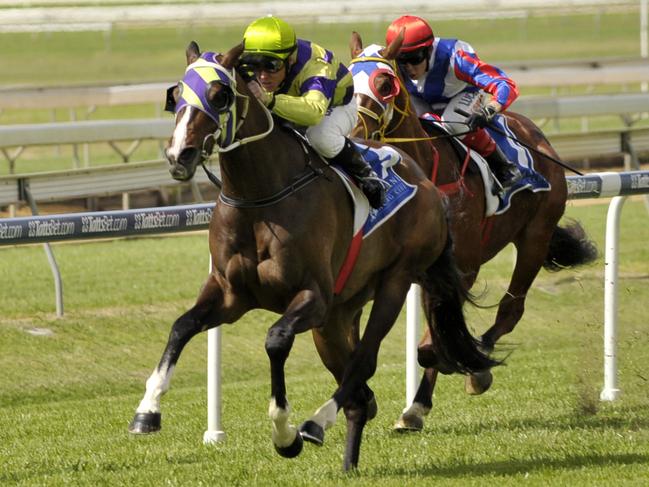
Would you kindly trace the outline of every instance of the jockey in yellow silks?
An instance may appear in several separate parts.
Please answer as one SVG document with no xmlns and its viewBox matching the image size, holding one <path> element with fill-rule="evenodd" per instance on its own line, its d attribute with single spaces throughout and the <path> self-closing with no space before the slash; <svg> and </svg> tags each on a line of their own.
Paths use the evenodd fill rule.
<svg viewBox="0 0 649 487">
<path fill-rule="evenodd" d="M 244 31 L 244 51 L 240 59 L 240 68 L 254 78 L 248 85 L 255 96 L 277 116 L 299 126 L 306 127 L 306 137 L 313 148 L 322 156 L 341 166 L 355 179 L 374 208 L 380 207 L 384 200 L 384 184 L 362 156 L 356 147 L 347 137 L 357 122 L 357 106 L 354 97 L 353 78 L 346 66 L 338 61 L 332 52 L 310 41 L 297 39 L 293 27 L 279 18 L 268 16 L 253 21 Z"/>
</svg>

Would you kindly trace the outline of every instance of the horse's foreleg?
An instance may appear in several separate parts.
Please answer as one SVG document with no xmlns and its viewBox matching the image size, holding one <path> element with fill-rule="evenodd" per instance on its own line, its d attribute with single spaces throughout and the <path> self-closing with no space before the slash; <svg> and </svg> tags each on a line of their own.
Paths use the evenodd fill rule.
<svg viewBox="0 0 649 487">
<path fill-rule="evenodd" d="M 323 301 L 312 291 L 308 290 L 301 292 L 295 297 L 285 313 L 268 331 L 265 344 L 265 349 L 270 360 L 271 378 L 271 399 L 269 407 L 269 416 L 272 422 L 272 438 L 275 448 L 280 455 L 289 458 L 299 455 L 303 446 L 303 440 L 296 427 L 289 422 L 290 408 L 287 398 L 285 381 L 284 366 L 293 344 L 296 334 L 305 331 L 318 325 L 322 322 L 326 308 Z"/>
<path fill-rule="evenodd" d="M 219 308 L 222 302 L 222 291 L 214 279 L 210 277 L 194 307 L 178 318 L 173 325 L 160 362 L 146 382 L 146 391 L 129 426 L 129 432 L 136 434 L 145 434 L 158 431 L 161 427 L 160 401 L 162 396 L 167 392 L 175 366 L 184 347 L 194 335 L 202 331 L 206 330 L 214 318 L 215 308 Z"/>
</svg>

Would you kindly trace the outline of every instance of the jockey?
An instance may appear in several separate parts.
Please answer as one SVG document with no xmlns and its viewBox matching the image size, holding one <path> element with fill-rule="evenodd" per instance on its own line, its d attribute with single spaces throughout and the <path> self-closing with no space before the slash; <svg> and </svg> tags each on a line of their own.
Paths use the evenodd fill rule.
<svg viewBox="0 0 649 487">
<path fill-rule="evenodd" d="M 257 80 L 249 82 L 249 88 L 258 99 L 277 116 L 297 125 L 306 127 L 306 137 L 313 148 L 322 156 L 341 166 L 350 173 L 364 193 L 373 208 L 380 208 L 385 198 L 384 184 L 351 141 L 346 137 L 357 123 L 357 106 L 353 94 L 353 78 L 345 65 L 341 64 L 331 52 L 309 41 L 297 39 L 293 27 L 279 18 L 268 16 L 253 21 L 244 31 L 244 51 L 240 59 L 240 67 Z"/>
<path fill-rule="evenodd" d="M 504 189 L 510 187 L 522 177 L 519 167 L 507 158 L 484 128 L 494 116 L 507 108 L 518 96 L 518 89 L 514 81 L 507 77 L 503 71 L 480 60 L 471 46 L 462 40 L 435 37 L 431 28 L 425 20 L 417 16 L 405 15 L 392 22 L 387 30 L 386 41 L 388 45 L 405 29 L 404 40 L 397 61 L 406 78 L 406 88 L 413 96 L 412 100 L 419 115 L 431 111 L 440 115 L 447 129 L 450 133 L 459 134 L 467 127 L 472 131 L 461 140 L 484 157 Z M 467 115 L 456 113 L 458 109 L 464 111 Z"/>
</svg>

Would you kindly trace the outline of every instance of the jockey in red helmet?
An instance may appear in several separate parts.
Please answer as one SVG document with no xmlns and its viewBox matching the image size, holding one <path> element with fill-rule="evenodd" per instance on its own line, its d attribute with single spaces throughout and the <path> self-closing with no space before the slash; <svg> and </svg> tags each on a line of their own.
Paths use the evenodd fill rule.
<svg viewBox="0 0 649 487">
<path fill-rule="evenodd" d="M 404 40 L 397 61 L 406 78 L 406 87 L 412 96 L 412 100 L 419 115 L 431 111 L 440 115 L 447 129 L 450 133 L 462 133 L 467 126 L 473 131 L 462 139 L 465 144 L 483 156 L 505 189 L 517 182 L 522 176 L 516 164 L 508 160 L 490 135 L 484 128 L 494 116 L 508 107 L 518 97 L 518 89 L 515 83 L 501 70 L 480 60 L 472 47 L 467 43 L 457 39 L 436 38 L 430 25 L 422 18 L 406 14 L 391 23 L 387 30 L 385 42 L 389 45 L 404 29 Z M 457 113 L 458 108 L 469 116 Z"/>
</svg>

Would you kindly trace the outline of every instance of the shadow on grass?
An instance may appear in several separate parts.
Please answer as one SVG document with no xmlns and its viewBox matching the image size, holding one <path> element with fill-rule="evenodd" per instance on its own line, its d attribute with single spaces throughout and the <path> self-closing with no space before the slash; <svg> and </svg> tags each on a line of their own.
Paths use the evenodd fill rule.
<svg viewBox="0 0 649 487">
<path fill-rule="evenodd" d="M 649 417 L 646 413 L 647 409 L 647 404 L 639 404 L 635 406 L 628 406 L 616 409 L 615 413 L 603 410 L 593 414 L 586 415 L 582 412 L 562 415 L 551 418 L 542 418 L 530 417 L 508 420 L 497 418 L 492 421 L 488 417 L 482 422 L 474 422 L 466 424 L 457 424 L 450 426 L 436 426 L 434 416 L 428 419 L 424 431 L 419 433 L 406 433 L 405 437 L 414 434 L 421 434 L 433 436 L 453 434 L 477 435 L 483 432 L 508 431 L 518 430 L 522 431 L 529 430 L 565 430 L 566 428 L 587 430 L 630 429 L 634 430 L 649 429 Z M 395 432 L 394 435 L 398 437 L 405 434 Z"/>
<path fill-rule="evenodd" d="M 390 467 L 382 468 L 376 472 L 382 476 L 387 475 L 403 476 L 405 478 L 412 475 L 423 476 L 431 476 L 452 478 L 463 477 L 482 477 L 486 475 L 523 475 L 527 473 L 543 470 L 579 470 L 585 467 L 594 466 L 628 465 L 645 464 L 649 461 L 649 455 L 633 454 L 594 454 L 590 455 L 577 455 L 561 459 L 543 458 L 524 460 L 501 461 L 485 463 L 451 465 L 447 466 L 436 466 L 412 468 Z"/>
</svg>

